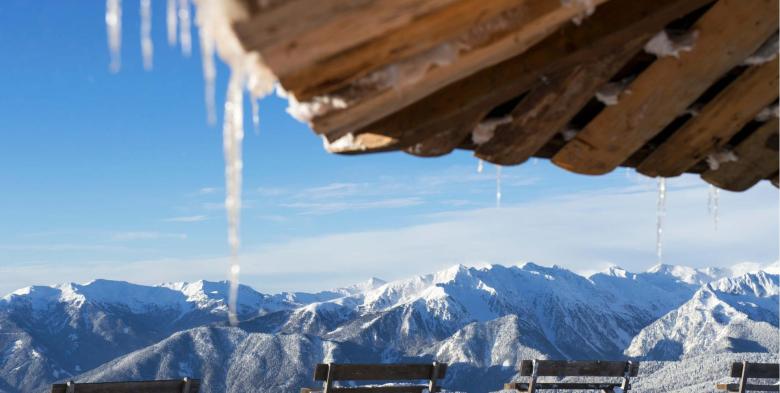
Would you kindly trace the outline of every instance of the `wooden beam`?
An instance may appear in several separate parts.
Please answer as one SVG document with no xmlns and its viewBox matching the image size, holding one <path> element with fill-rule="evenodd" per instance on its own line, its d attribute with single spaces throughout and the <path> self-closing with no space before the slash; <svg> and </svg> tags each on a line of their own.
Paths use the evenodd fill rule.
<svg viewBox="0 0 780 393">
<path fill-rule="evenodd" d="M 487 67 L 475 74 L 450 85 L 419 101 L 358 131 L 390 136 L 399 142 L 399 147 L 408 147 L 439 133 L 469 121 L 518 96 L 542 80 L 582 64 L 592 63 L 612 53 L 621 52 L 621 48 L 645 41 L 671 21 L 711 2 L 711 0 L 656 0 L 652 2 L 629 0 L 613 0 L 600 6 L 594 15 L 584 21 L 581 26 L 569 25 L 523 54 L 491 67 Z"/>
<path fill-rule="evenodd" d="M 734 153 L 738 159 L 734 162 L 720 163 L 718 170 L 710 170 L 700 175 L 704 180 L 718 187 L 732 191 L 744 191 L 778 171 L 778 166 L 780 162 L 778 158 L 778 129 L 780 125 L 777 118 L 773 118 L 755 131 L 743 141 L 734 149 Z"/>
<path fill-rule="evenodd" d="M 632 40 L 630 44 L 593 62 L 577 65 L 563 76 L 550 78 L 550 84 L 539 83 L 512 112 L 513 123 L 497 128 L 492 139 L 476 148 L 475 155 L 487 161 L 502 165 L 514 165 L 523 163 L 538 151 L 558 133 L 563 130 L 569 121 L 592 99 L 599 88 L 606 83 L 642 48 L 644 40 Z"/>
<path fill-rule="evenodd" d="M 706 155 L 721 148 L 764 108 L 777 98 L 778 90 L 778 75 L 780 69 L 777 59 L 758 66 L 751 67 L 729 85 L 701 110 L 699 114 L 687 122 L 639 165 L 637 171 L 651 177 L 658 176 L 669 177 L 681 175 L 689 168 L 706 157 Z"/>
<path fill-rule="evenodd" d="M 680 114 L 714 82 L 721 76 L 753 53 L 778 26 L 778 2 L 774 0 L 719 0 L 691 29 L 698 32 L 698 37 L 691 51 L 681 53 L 679 58 L 671 57 L 660 58 L 638 77 L 629 87 L 632 93 L 623 98 L 617 105 L 606 108 L 552 159 L 555 164 L 571 171 L 586 174 L 603 174 L 612 171 Z"/>
<path fill-rule="evenodd" d="M 419 81 L 415 83 L 400 83 L 377 90 L 369 89 L 355 89 L 361 93 L 348 97 L 349 105 L 345 108 L 329 112 L 313 119 L 312 126 L 318 133 L 329 135 L 334 134 L 338 136 L 355 131 L 422 99 L 450 84 L 466 77 L 480 70 L 521 54 L 575 17 L 580 16 L 586 7 L 583 3 L 575 2 L 570 5 L 563 5 L 559 2 L 547 0 L 517 0 L 528 12 L 518 13 L 511 21 L 512 26 L 517 26 L 514 30 L 505 32 L 499 38 L 490 40 L 483 46 L 460 51 L 452 63 L 445 66 L 433 66 L 424 70 L 423 74 L 416 77 Z M 593 5 L 601 4 L 606 0 L 590 0 Z"/>
<path fill-rule="evenodd" d="M 474 26 L 498 16 L 527 11 L 523 3 L 516 0 L 462 0 L 436 8 L 411 20 L 406 24 L 372 39 L 342 50 L 312 59 L 303 58 L 295 53 L 284 54 L 285 58 L 277 59 L 273 51 L 267 51 L 263 53 L 265 61 L 273 68 L 283 87 L 300 101 L 307 101 L 316 96 L 328 94 L 380 68 L 419 54 L 445 42 L 451 41 L 465 33 Z M 316 41 L 311 44 L 321 47 L 322 33 L 317 33 Z M 348 29 L 342 30 L 352 38 L 355 34 Z M 339 37 L 328 37 L 328 41 L 342 39 Z M 299 46 L 297 52 L 307 49 Z M 416 4 L 423 4 L 426 2 L 417 0 Z"/>
</svg>

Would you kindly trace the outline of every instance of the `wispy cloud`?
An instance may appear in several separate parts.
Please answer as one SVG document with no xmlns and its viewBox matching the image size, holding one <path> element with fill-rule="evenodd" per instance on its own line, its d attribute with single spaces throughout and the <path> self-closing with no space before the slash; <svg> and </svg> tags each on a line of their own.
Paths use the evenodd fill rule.
<svg viewBox="0 0 780 393">
<path fill-rule="evenodd" d="M 163 221 L 168 222 L 177 222 L 184 223 L 199 222 L 207 220 L 209 218 L 205 215 L 194 215 L 190 216 L 181 216 L 168 218 L 163 220 Z"/>
<path fill-rule="evenodd" d="M 120 232 L 112 234 L 111 239 L 115 241 L 126 241 L 149 240 L 157 240 L 168 239 L 183 240 L 187 240 L 187 235 L 183 233 L 167 233 L 151 231 L 132 231 L 130 232 Z"/>
<path fill-rule="evenodd" d="M 291 208 L 300 209 L 302 214 L 330 214 L 345 211 L 351 211 L 375 209 L 388 209 L 408 207 L 419 205 L 423 203 L 422 199 L 415 197 L 409 198 L 393 198 L 367 201 L 319 202 L 299 202 L 284 204 L 281 206 Z"/>
<path fill-rule="evenodd" d="M 222 188 L 214 187 L 203 187 L 198 190 L 196 194 L 201 195 L 209 195 L 214 194 L 220 191 L 221 189 Z"/>
</svg>

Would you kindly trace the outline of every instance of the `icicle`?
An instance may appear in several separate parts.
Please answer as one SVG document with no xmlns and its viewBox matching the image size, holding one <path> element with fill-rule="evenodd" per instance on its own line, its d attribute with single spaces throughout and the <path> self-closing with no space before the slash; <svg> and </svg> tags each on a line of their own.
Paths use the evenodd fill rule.
<svg viewBox="0 0 780 393">
<path fill-rule="evenodd" d="M 200 46 L 201 50 L 204 85 L 204 99 L 206 107 L 208 124 L 212 125 L 216 124 L 215 82 L 216 74 L 216 69 L 214 60 L 215 52 L 215 46 L 214 35 L 210 25 L 204 22 L 207 17 L 206 12 L 212 12 L 205 6 L 198 7 L 197 19 L 198 17 Z"/>
<path fill-rule="evenodd" d="M 179 18 L 180 37 L 179 38 L 183 54 L 188 57 L 191 55 L 191 36 L 190 13 L 190 5 L 189 0 L 179 0 L 178 18 Z"/>
<path fill-rule="evenodd" d="M 661 176 L 658 180 L 657 214 L 657 218 L 656 233 L 657 233 L 656 246 L 657 262 L 662 263 L 662 239 L 664 218 L 666 214 L 666 179 Z"/>
<path fill-rule="evenodd" d="M 712 217 L 714 224 L 715 231 L 719 230 L 718 229 L 719 217 L 719 189 L 713 185 L 710 185 L 708 195 L 708 214 Z"/>
<path fill-rule="evenodd" d="M 244 134 L 243 125 L 243 98 L 244 76 L 242 70 L 234 69 L 230 78 L 224 112 L 223 139 L 225 162 L 226 192 L 225 206 L 227 214 L 228 228 L 228 240 L 231 250 L 229 309 L 230 324 L 237 324 L 237 314 L 236 310 L 238 283 L 240 268 L 238 253 L 240 244 L 239 231 L 241 203 L 242 164 L 242 142 Z"/>
<path fill-rule="evenodd" d="M 177 41 L 177 18 L 178 20 L 177 11 L 176 0 L 167 0 L 167 11 L 166 15 L 167 33 L 167 37 L 169 46 L 175 46 Z"/>
<path fill-rule="evenodd" d="M 496 207 L 500 209 L 502 196 L 501 185 L 501 171 L 502 167 L 500 165 L 496 165 Z"/>
<path fill-rule="evenodd" d="M 484 169 L 484 162 L 481 158 L 480 160 L 479 158 L 477 168 L 477 173 L 482 173 Z"/>
<path fill-rule="evenodd" d="M 114 73 L 118 72 L 120 70 L 121 62 L 120 52 L 121 48 L 121 19 L 122 15 L 121 4 L 121 0 L 106 0 L 106 9 L 105 20 L 107 29 L 109 49 L 110 49 L 110 71 Z"/>
<path fill-rule="evenodd" d="M 257 98 L 252 96 L 250 99 L 251 100 L 252 118 L 253 127 L 255 135 L 259 135 L 260 131 L 260 124 L 259 107 L 259 103 Z"/>
<path fill-rule="evenodd" d="M 140 0 L 141 32 L 141 45 L 144 69 L 151 70 L 153 65 L 153 43 L 151 37 L 152 20 L 151 0 Z"/>
</svg>

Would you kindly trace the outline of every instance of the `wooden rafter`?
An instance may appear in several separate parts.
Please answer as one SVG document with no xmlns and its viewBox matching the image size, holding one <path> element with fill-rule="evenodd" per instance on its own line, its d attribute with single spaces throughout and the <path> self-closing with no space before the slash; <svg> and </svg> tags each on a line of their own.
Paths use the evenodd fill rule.
<svg viewBox="0 0 780 393">
<path fill-rule="evenodd" d="M 681 129 L 677 131 L 638 166 L 637 170 L 645 175 L 670 177 L 680 175 L 691 166 L 705 158 L 707 154 L 714 152 L 726 145 L 728 141 L 761 111 L 776 99 L 778 94 L 778 59 L 751 67 L 725 89 L 711 102 L 706 105 L 697 116 L 688 121 Z"/>
<path fill-rule="evenodd" d="M 718 168 L 707 171 L 701 175 L 704 180 L 721 188 L 732 191 L 745 191 L 763 179 L 770 177 L 777 172 L 779 163 L 778 156 L 778 129 L 779 125 L 777 117 L 768 121 L 733 149 L 738 161 L 720 163 Z"/>
<path fill-rule="evenodd" d="M 778 26 L 778 2 L 774 0 L 720 0 L 691 28 L 699 33 L 692 51 L 679 54 L 679 58 L 665 57 L 655 62 L 630 85 L 631 94 L 623 98 L 618 105 L 606 108 L 552 159 L 555 164 L 574 172 L 586 174 L 603 174 L 612 171 L 680 114 L 719 77 L 751 55 Z"/>
</svg>

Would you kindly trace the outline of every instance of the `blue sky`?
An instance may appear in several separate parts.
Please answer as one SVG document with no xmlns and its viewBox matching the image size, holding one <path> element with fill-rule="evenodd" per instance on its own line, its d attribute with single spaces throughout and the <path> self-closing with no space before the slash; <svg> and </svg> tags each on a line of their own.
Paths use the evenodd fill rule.
<svg viewBox="0 0 780 393">
<path fill-rule="evenodd" d="M 0 293 L 33 284 L 81 281 L 99 277 L 148 283 L 201 279 L 224 279 L 227 264 L 226 223 L 223 208 L 223 164 L 220 127 L 207 126 L 198 45 L 190 59 L 166 44 L 163 2 L 153 1 L 154 70 L 145 72 L 140 59 L 138 1 L 124 1 L 122 67 L 118 74 L 110 74 L 102 1 L 48 1 L 4 0 L 0 5 L 0 135 Z M 620 170 L 603 178 L 573 175 L 542 161 L 503 169 L 503 205 L 495 209 L 495 169 L 487 164 L 483 174 L 476 174 L 477 161 L 466 151 L 435 159 L 421 159 L 398 153 L 351 157 L 326 154 L 318 137 L 285 113 L 286 101 L 270 96 L 261 102 L 261 131 L 257 136 L 248 128 L 244 146 L 243 281 L 263 291 L 320 289 L 348 284 L 375 276 L 391 279 L 432 271 L 457 263 L 517 263 L 530 260 L 549 265 L 559 264 L 581 272 L 595 271 L 614 263 L 635 271 L 655 264 L 655 181 Z M 765 183 L 744 194 L 721 193 L 720 225 L 717 232 L 707 211 L 707 186 L 694 175 L 670 180 L 664 259 L 669 263 L 697 266 L 725 266 L 744 261 L 766 263 L 778 260 L 778 190 Z M 217 102 L 222 102 L 228 70 L 223 65 L 218 69 Z"/>
</svg>

